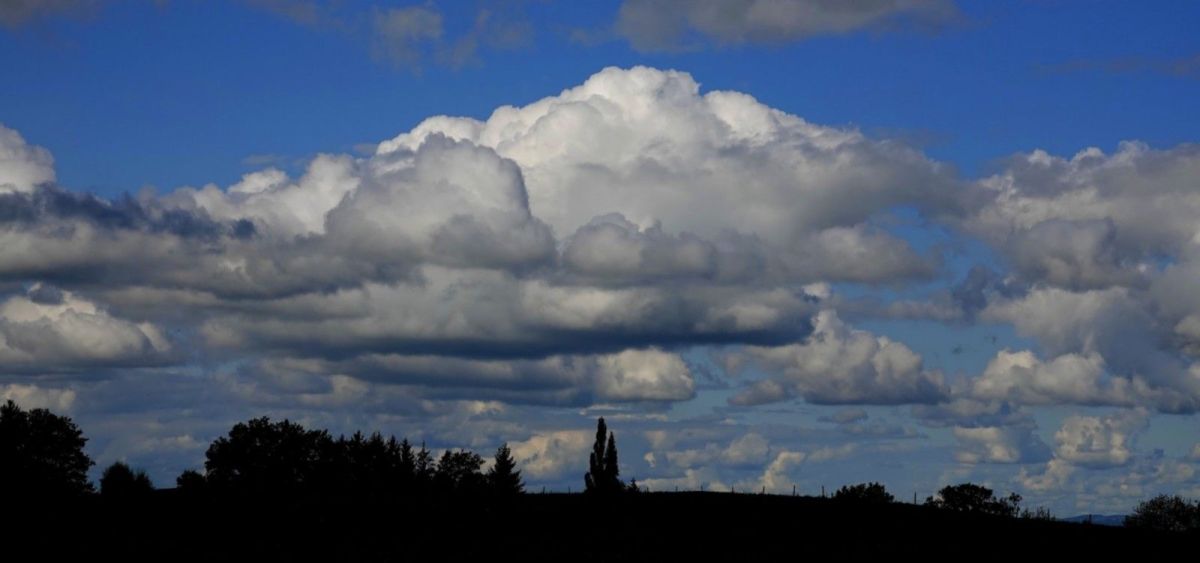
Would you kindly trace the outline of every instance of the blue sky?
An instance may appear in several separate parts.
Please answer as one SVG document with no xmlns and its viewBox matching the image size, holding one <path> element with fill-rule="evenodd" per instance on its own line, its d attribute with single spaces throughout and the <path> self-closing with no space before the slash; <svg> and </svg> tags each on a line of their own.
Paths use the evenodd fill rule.
<svg viewBox="0 0 1200 563">
<path fill-rule="evenodd" d="M 1020 493 L 1060 515 L 1125 510 L 1158 490 L 1200 495 L 1195 411 L 1200 402 L 1200 303 L 1188 295 L 1200 265 L 1193 211 L 1200 209 L 1200 111 L 1200 6 L 1179 2 L 851 2 L 832 10 L 814 2 L 577 2 L 69 1 L 0 5 L 0 198 L 6 198 L 0 276 L 0 385 L 3 396 L 68 411 L 85 424 L 95 459 L 146 465 L 159 485 L 203 461 L 203 446 L 241 418 L 272 413 L 347 432 L 362 426 L 427 438 L 437 447 L 491 448 L 502 439 L 518 444 L 532 482 L 564 489 L 578 480 L 580 440 L 599 413 L 628 437 L 623 473 L 660 487 L 838 485 L 847 478 L 884 481 L 905 497 L 967 478 Z"/>
<path fill-rule="evenodd" d="M 682 53 L 640 53 L 619 38 L 588 46 L 571 41 L 572 30 L 602 31 L 612 26 L 619 5 L 605 2 L 517 4 L 531 27 L 523 42 L 511 48 L 482 48 L 471 62 L 451 68 L 425 57 L 413 65 L 397 65 L 372 56 L 368 34 L 305 27 L 271 12 L 231 2 L 208 3 L 176 1 L 161 7 L 152 2 L 122 2 L 77 18 L 42 18 L 6 32 L 0 56 L 9 78 L 0 98 L 7 124 L 53 148 L 63 184 L 107 194 L 153 185 L 165 189 L 182 185 L 229 184 L 249 169 L 242 161 L 255 154 L 300 159 L 319 152 L 346 152 L 406 129 L 433 114 L 485 117 L 499 105 L 528 103 L 577 83 L 604 66 L 646 65 L 690 71 L 706 89 L 734 89 L 818 123 L 852 125 L 877 134 L 913 142 L 970 174 L 986 169 L 994 159 L 1037 148 L 1064 155 L 1093 145 L 1110 150 L 1121 140 L 1137 139 L 1161 147 L 1186 142 L 1200 120 L 1185 102 L 1200 95 L 1194 61 L 1183 77 L 1153 69 L 1183 60 L 1200 50 L 1200 39 L 1192 32 L 1200 8 L 1179 2 L 1150 3 L 1133 8 L 1123 2 L 960 3 L 961 17 L 938 30 L 869 31 L 766 44 L 708 45 Z M 463 33 L 473 19 L 476 2 L 446 2 L 446 35 Z"/>
</svg>

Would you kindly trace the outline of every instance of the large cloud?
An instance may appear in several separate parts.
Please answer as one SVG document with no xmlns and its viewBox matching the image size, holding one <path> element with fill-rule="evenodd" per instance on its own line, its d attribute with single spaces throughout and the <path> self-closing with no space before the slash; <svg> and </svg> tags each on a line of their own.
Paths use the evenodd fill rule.
<svg viewBox="0 0 1200 563">
<path fill-rule="evenodd" d="M 585 406 L 596 402 L 679 401 L 692 398 L 696 392 L 691 368 L 677 355 L 656 349 L 630 350 L 613 354 L 591 355 L 557 355 L 539 359 L 524 360 L 459 358 L 424 354 L 365 354 L 338 361 L 287 358 L 266 360 L 247 370 L 248 382 L 262 389 L 301 393 L 327 393 L 339 391 L 326 379 L 351 376 L 359 381 L 380 385 L 376 390 L 389 386 L 406 386 L 408 396 L 446 400 L 501 400 L 511 403 Z M 348 392 L 355 389 L 342 386 L 341 391 Z"/>
<path fill-rule="evenodd" d="M 424 121 L 411 131 L 379 145 L 379 155 L 418 148 L 430 135 L 441 134 L 487 146 L 520 165 L 525 177 L 532 211 L 563 237 L 577 231 L 568 263 L 590 274 L 629 273 L 637 258 L 653 252 L 657 269 L 665 262 L 672 272 L 712 277 L 723 261 L 743 268 L 765 260 L 791 277 L 882 281 L 928 273 L 928 268 L 904 242 L 869 228 L 866 221 L 900 203 L 916 204 L 931 214 L 961 210 L 959 187 L 941 166 L 902 144 L 871 140 L 857 131 L 822 127 L 764 105 L 741 93 L 718 91 L 700 95 L 698 84 L 688 74 L 639 67 L 628 70 L 609 68 L 591 77 L 582 85 L 524 107 L 500 107 L 486 121 L 440 116 Z M 595 224 L 594 217 L 618 214 Z"/>
<path fill-rule="evenodd" d="M 69 293 L 36 284 L 24 295 L 13 296 L 0 303 L 0 367 L 0 372 L 24 371 L 47 372 L 68 369 L 147 365 L 164 362 L 171 350 L 171 345 L 159 328 L 149 322 L 138 323 L 114 317 L 92 302 Z"/>
<path fill-rule="evenodd" d="M 978 207 L 959 223 L 966 231 L 980 236 L 999 250 L 1014 273 L 999 290 L 972 291 L 962 305 L 967 314 L 978 312 L 982 320 L 1012 323 L 1020 334 L 1032 338 L 1045 361 L 1030 354 L 999 354 L 974 388 L 980 396 L 1034 403 L 1141 405 L 1169 412 L 1193 412 L 1200 406 L 1200 370 L 1193 358 L 1200 336 L 1200 303 L 1194 292 L 1200 244 L 1195 218 L 1200 211 L 1200 196 L 1194 180 L 1200 173 L 1200 152 L 1194 144 L 1156 151 L 1143 144 L 1127 142 L 1111 155 L 1091 147 L 1067 159 L 1038 151 L 1010 158 L 1004 171 L 977 182 Z"/>
<path fill-rule="evenodd" d="M 846 326 L 833 311 L 823 310 L 813 319 L 813 333 L 803 342 L 776 347 L 749 347 L 735 359 L 758 367 L 774 377 L 753 383 L 730 400 L 732 404 L 749 405 L 779 401 L 798 396 L 812 403 L 835 404 L 885 404 L 936 403 L 946 398 L 948 389 L 940 373 L 925 370 L 922 359 L 904 344 Z"/>
<path fill-rule="evenodd" d="M 935 263 L 871 222 L 896 205 L 913 204 L 933 215 L 962 209 L 957 184 L 939 165 L 903 145 L 872 140 L 855 131 L 817 126 L 733 92 L 700 93 L 698 84 L 683 72 L 606 69 L 580 86 L 522 108 L 502 107 L 487 122 L 437 116 L 381 146 L 373 158 L 318 155 L 298 180 L 272 168 L 250 174 L 226 190 L 213 185 L 110 201 L 34 184 L 54 179 L 48 154 L 11 134 L 10 184 L 21 189 L 2 201 L 3 278 L 181 290 L 241 301 L 404 282 L 420 287 L 429 264 L 459 269 L 496 269 L 561 285 L 650 286 L 666 283 L 769 286 L 822 279 L 887 282 L 931 275 Z"/>
<path fill-rule="evenodd" d="M 973 381 L 974 395 L 987 400 L 1011 400 L 1027 404 L 1066 402 L 1082 404 L 1127 404 L 1129 400 L 1117 380 L 1103 382 L 1104 366 L 1102 358 L 1094 354 L 1086 356 L 1068 354 L 1055 358 L 1049 362 L 1042 362 L 1030 351 L 1013 352 L 1004 349 L 996 355 L 981 375 Z"/>
<path fill-rule="evenodd" d="M 1200 146 L 1184 145 L 1168 150 L 1154 150 L 1140 143 L 1125 143 L 1111 156 L 1091 147 L 1068 159 L 1037 151 L 1012 158 L 1004 172 L 979 181 L 988 201 L 967 224 L 968 230 L 979 234 L 1006 253 L 1019 273 L 1031 279 L 1069 289 L 1097 289 L 1115 285 L 1136 286 L 1144 284 L 1166 257 L 1178 257 L 1192 250 L 1199 239 L 1194 219 L 1200 211 L 1200 192 L 1195 191 L 1195 179 L 1200 172 Z"/>
<path fill-rule="evenodd" d="M 1055 435 L 1056 442 L 1055 457 L 1077 466 L 1103 468 L 1124 465 L 1132 459 L 1134 440 L 1139 433 L 1145 430 L 1147 423 L 1145 412 L 1128 411 L 1106 417 L 1078 416 L 1068 417 Z"/>
<path fill-rule="evenodd" d="M 1056 402 L 1082 404 L 1145 405 L 1171 412 L 1193 411 L 1200 406 L 1200 379 L 1165 335 L 1152 304 L 1146 301 L 1143 294 L 1127 288 L 1115 287 L 1102 290 L 1073 291 L 1051 288 L 1036 289 L 1019 298 L 1001 300 L 989 306 L 982 314 L 985 319 L 1009 321 L 1023 334 L 1034 338 L 1052 360 L 1044 364 L 1031 354 L 999 354 L 976 384 L 976 391 L 989 399 L 1003 396 L 1036 402 Z"/>
<path fill-rule="evenodd" d="M 1040 473 L 1032 473 L 1023 468 L 1018 477 L 1023 486 L 1035 492 L 1046 492 L 1059 490 L 1069 485 L 1073 479 L 1078 479 L 1080 475 L 1079 469 L 1103 470 L 1126 466 L 1135 460 L 1135 439 L 1147 428 L 1148 420 L 1146 410 L 1128 410 L 1101 417 L 1074 415 L 1067 418 L 1055 435 L 1056 446 L 1052 456 Z"/>
<path fill-rule="evenodd" d="M 803 293 L 786 290 L 749 290 L 740 287 L 646 288 L 614 289 L 554 285 L 541 280 L 520 279 L 503 272 L 428 267 L 421 270 L 422 284 L 373 285 L 321 295 L 308 295 L 255 303 L 211 317 L 202 325 L 202 334 L 210 345 L 248 351 L 265 350 L 334 357 L 380 352 L 486 357 L 537 357 L 569 352 L 608 352 L 649 345 L 672 346 L 710 342 L 744 342 L 777 343 L 807 332 L 803 325 L 813 308 Z M 171 294 L 134 293 L 126 295 L 131 299 L 159 299 L 164 303 L 178 298 Z"/>
</svg>

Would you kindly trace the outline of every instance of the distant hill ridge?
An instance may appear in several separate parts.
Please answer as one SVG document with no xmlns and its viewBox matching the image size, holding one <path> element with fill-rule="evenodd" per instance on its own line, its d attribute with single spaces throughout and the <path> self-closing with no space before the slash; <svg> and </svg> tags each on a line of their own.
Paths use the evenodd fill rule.
<svg viewBox="0 0 1200 563">
<path fill-rule="evenodd" d="M 1061 519 L 1063 522 L 1084 523 L 1090 518 L 1092 524 L 1107 526 L 1123 526 L 1126 515 L 1108 515 L 1093 514 L 1089 515 L 1079 515 Z"/>
</svg>

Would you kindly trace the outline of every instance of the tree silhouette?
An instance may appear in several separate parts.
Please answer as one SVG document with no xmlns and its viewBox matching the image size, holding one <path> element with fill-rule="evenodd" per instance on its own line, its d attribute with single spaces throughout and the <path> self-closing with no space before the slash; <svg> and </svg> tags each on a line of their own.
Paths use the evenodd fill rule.
<svg viewBox="0 0 1200 563">
<path fill-rule="evenodd" d="M 589 471 L 585 475 L 585 492 L 608 495 L 618 493 L 624 490 L 625 486 L 619 478 L 618 457 L 614 434 L 608 431 L 602 416 L 598 421 L 596 437 L 589 460 Z"/>
<path fill-rule="evenodd" d="M 1160 494 L 1148 500 L 1139 503 L 1134 512 L 1125 518 L 1124 525 L 1130 527 L 1146 528 L 1170 531 L 1184 531 L 1200 529 L 1200 502 L 1193 502 L 1177 495 Z"/>
<path fill-rule="evenodd" d="M 886 489 L 882 484 L 875 482 L 840 487 L 833 495 L 834 500 L 846 501 L 864 503 L 877 503 L 884 504 L 894 502 L 894 497 Z"/>
<path fill-rule="evenodd" d="M 48 410 L 40 408 L 24 411 L 9 399 L 0 409 L 0 497 L 11 498 L 22 496 L 66 496 L 87 493 L 95 490 L 85 475 L 94 462 L 82 451 L 87 441 L 70 418 L 53 414 Z"/>
<path fill-rule="evenodd" d="M 503 443 L 495 454 L 494 462 L 487 475 L 487 479 L 490 489 L 495 493 L 503 495 L 511 495 L 523 493 L 523 485 L 519 470 L 515 470 L 516 464 L 507 443 Z"/>
<path fill-rule="evenodd" d="M 485 462 L 483 458 L 474 452 L 463 450 L 456 452 L 447 450 L 438 461 L 434 477 L 435 488 L 442 492 L 465 493 L 469 494 L 481 492 L 485 481 L 481 469 Z"/>
<path fill-rule="evenodd" d="M 976 512 L 1011 517 L 1017 516 L 1019 512 L 1019 504 L 1023 498 L 1015 492 L 1004 498 L 996 498 L 990 488 L 970 483 L 964 483 L 959 485 L 947 486 L 940 489 L 936 498 L 932 497 L 926 500 L 926 505 L 948 510 L 963 512 Z"/>
<path fill-rule="evenodd" d="M 194 470 L 189 469 L 182 472 L 176 479 L 176 485 L 179 490 L 191 495 L 196 495 L 203 494 L 207 489 L 207 481 L 204 475 Z"/>
<path fill-rule="evenodd" d="M 360 495 L 394 495 L 411 482 L 411 468 L 405 473 L 401 446 L 393 437 L 386 441 L 378 431 L 365 438 L 361 432 L 357 432 L 348 440 L 343 438 L 338 441 L 340 448 L 337 457 L 337 473 L 334 481 L 349 493 Z"/>
<path fill-rule="evenodd" d="M 416 454 L 414 462 L 414 476 L 418 487 L 428 487 L 433 479 L 435 471 L 435 463 L 433 459 L 432 454 L 427 448 L 424 442 L 421 443 L 421 448 Z"/>
<path fill-rule="evenodd" d="M 411 444 L 406 437 L 396 447 L 398 458 L 398 469 L 401 480 L 401 489 L 411 489 L 416 481 L 416 456 Z"/>
<path fill-rule="evenodd" d="M 279 494 L 320 491 L 328 488 L 337 477 L 333 462 L 337 456 L 337 445 L 324 430 L 307 430 L 300 425 L 286 420 L 272 423 L 266 416 L 234 425 L 227 436 L 216 439 L 207 450 L 205 466 L 208 485 L 216 489 L 244 493 Z"/>
<path fill-rule="evenodd" d="M 148 496 L 153 490 L 153 485 L 147 474 L 143 470 L 134 471 L 125 462 L 117 461 L 105 469 L 100 480 L 100 490 L 102 497 L 110 499 L 131 499 Z"/>
</svg>

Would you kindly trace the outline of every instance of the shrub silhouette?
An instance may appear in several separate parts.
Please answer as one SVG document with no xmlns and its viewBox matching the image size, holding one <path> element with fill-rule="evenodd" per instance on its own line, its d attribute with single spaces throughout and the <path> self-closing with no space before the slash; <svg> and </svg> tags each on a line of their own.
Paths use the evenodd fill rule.
<svg viewBox="0 0 1200 563">
<path fill-rule="evenodd" d="M 834 500 L 864 503 L 877 503 L 884 504 L 894 502 L 894 497 L 886 489 L 882 484 L 875 482 L 840 487 L 833 495 Z"/>
<path fill-rule="evenodd" d="M 176 485 L 179 490 L 190 495 L 198 495 L 207 492 L 207 481 L 204 475 L 194 470 L 189 469 L 182 472 L 176 479 Z"/>
<path fill-rule="evenodd" d="M 0 409 L 0 497 L 7 499 L 40 496 L 70 496 L 88 493 L 94 490 L 86 475 L 88 469 L 95 463 L 82 451 L 87 441 L 71 419 L 40 408 L 24 411 L 9 399 Z"/>
<path fill-rule="evenodd" d="M 1002 499 L 996 498 L 990 488 L 970 483 L 964 483 L 959 485 L 947 486 L 939 490 L 937 497 L 931 497 L 926 500 L 926 505 L 942 509 L 963 512 L 970 512 L 990 514 L 1011 517 L 1015 517 L 1019 511 L 1019 504 L 1022 499 L 1020 495 L 1013 493 Z"/>
<path fill-rule="evenodd" d="M 100 492 L 103 497 L 109 499 L 131 499 L 148 496 L 153 490 L 153 485 L 147 474 L 143 470 L 134 471 L 125 463 L 117 461 L 105 469 L 100 480 Z"/>
<path fill-rule="evenodd" d="M 1177 495 L 1161 494 L 1142 502 L 1135 508 L 1134 512 L 1125 518 L 1124 525 L 1128 527 L 1145 528 L 1169 531 L 1187 531 L 1200 529 L 1200 502 L 1194 502 Z"/>
<path fill-rule="evenodd" d="M 520 472 L 515 469 L 516 464 L 512 457 L 510 447 L 505 443 L 497 449 L 492 467 L 488 470 L 487 479 L 489 487 L 494 493 L 501 495 L 513 495 L 522 493 L 524 486 L 521 477 Z"/>
<path fill-rule="evenodd" d="M 1024 519 L 1050 521 L 1057 520 L 1048 509 L 1044 507 L 1039 507 L 1034 510 L 1025 509 L 1020 512 L 1020 517 Z"/>
<path fill-rule="evenodd" d="M 618 456 L 613 433 L 608 431 L 603 416 L 598 421 L 596 437 L 589 460 L 589 470 L 585 475 L 585 492 L 595 494 L 609 495 L 619 493 L 625 490 L 625 485 L 619 478 Z M 607 442 L 604 440 L 607 434 Z"/>
</svg>

